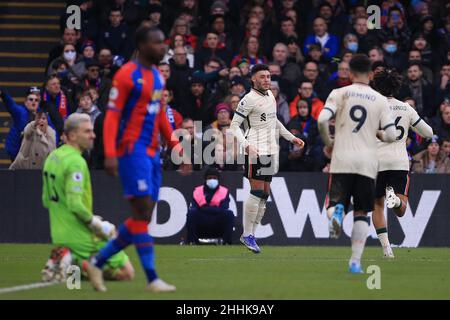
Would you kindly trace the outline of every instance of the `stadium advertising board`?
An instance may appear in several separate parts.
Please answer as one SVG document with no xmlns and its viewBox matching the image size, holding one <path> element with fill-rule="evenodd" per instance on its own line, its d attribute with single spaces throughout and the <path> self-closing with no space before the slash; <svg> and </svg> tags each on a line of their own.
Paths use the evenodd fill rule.
<svg viewBox="0 0 450 320">
<path fill-rule="evenodd" d="M 271 187 L 271 195 L 268 202 L 268 210 L 256 235 L 262 244 L 279 245 L 348 245 L 352 226 L 352 212 L 350 211 L 344 221 L 344 235 L 337 241 L 329 239 L 327 220 L 324 206 L 327 186 L 327 175 L 320 173 L 283 173 L 274 177 Z M 410 247 L 427 246 L 450 246 L 450 235 L 448 231 L 450 224 L 450 187 L 448 175 L 412 175 L 409 205 L 404 217 L 398 219 L 391 211 L 387 215 L 387 219 L 391 242 L 395 245 Z M 48 215 L 41 204 L 41 179 L 40 172 L 13 171 L 0 172 L 2 198 L 0 208 L 0 242 L 49 242 Z M 184 178 L 175 172 L 165 172 L 158 205 L 150 229 L 152 234 L 158 243 L 179 243 L 185 235 L 186 212 L 191 200 L 193 188 L 203 182 L 203 174 L 198 172 Z M 94 196 L 94 212 L 117 225 L 127 216 L 128 205 L 121 195 L 121 188 L 118 180 L 108 177 L 102 172 L 93 172 L 92 177 Z M 223 175 L 222 184 L 230 188 L 230 208 L 236 215 L 234 238 L 236 244 L 242 231 L 242 206 L 249 192 L 249 183 L 240 173 L 228 172 Z M 371 224 L 368 245 L 379 245 L 374 228 Z"/>
</svg>

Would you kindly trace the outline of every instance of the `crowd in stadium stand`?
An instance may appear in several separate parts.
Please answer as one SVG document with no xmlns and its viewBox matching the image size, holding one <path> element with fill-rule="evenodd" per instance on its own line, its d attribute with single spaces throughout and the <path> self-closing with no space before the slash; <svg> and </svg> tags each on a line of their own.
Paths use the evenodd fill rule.
<svg viewBox="0 0 450 320">
<path fill-rule="evenodd" d="M 280 171 L 328 171 L 330 156 L 326 151 L 318 133 L 316 120 L 331 90 L 350 84 L 349 73 L 349 61 L 354 53 L 367 53 L 373 63 L 373 72 L 382 68 L 395 68 L 404 74 L 404 83 L 396 98 L 409 103 L 433 128 L 436 137 L 426 142 L 412 131 L 408 133 L 407 147 L 413 172 L 438 173 L 450 173 L 450 7 L 447 1 L 431 0 L 384 1 L 302 0 L 218 0 L 214 1 L 186 0 L 77 0 L 66 3 L 79 5 L 81 9 L 81 30 L 66 28 L 67 14 L 61 17 L 61 41 L 51 50 L 46 67 L 47 79 L 40 93 L 31 89 L 24 106 L 17 105 L 2 91 L 2 99 L 15 120 L 6 146 L 12 160 L 19 154 L 22 133 L 29 121 L 39 121 L 27 114 L 37 108 L 28 98 L 40 97 L 42 108 L 48 112 L 48 127 L 55 129 L 58 145 L 65 117 L 73 112 L 84 112 L 91 117 L 97 136 L 94 150 L 87 157 L 92 168 L 103 168 L 102 126 L 112 78 L 117 70 L 135 55 L 133 32 L 141 25 L 156 26 L 166 34 L 167 54 L 158 66 L 166 81 L 166 90 L 163 95 L 162 104 L 165 111 L 169 107 L 174 127 L 187 129 L 193 146 L 199 142 L 205 148 L 205 143 L 196 139 L 202 131 L 213 128 L 217 131 L 213 138 L 219 142 L 215 149 L 216 165 L 223 170 L 242 170 L 242 165 L 225 163 L 224 159 L 236 158 L 237 151 L 226 144 L 228 127 L 239 100 L 251 87 L 249 70 L 257 63 L 268 63 L 272 77 L 271 89 L 277 100 L 277 116 L 291 132 L 306 142 L 306 147 L 301 151 L 280 138 Z M 372 4 L 380 5 L 381 12 L 381 29 L 374 29 L 376 21 L 369 16 L 365 9 Z M 164 168 L 169 171 L 177 168 L 169 159 L 169 152 L 163 153 Z M 201 128 L 195 128 L 194 121 L 202 121 Z M 203 168 L 200 163 L 195 169 Z"/>
</svg>

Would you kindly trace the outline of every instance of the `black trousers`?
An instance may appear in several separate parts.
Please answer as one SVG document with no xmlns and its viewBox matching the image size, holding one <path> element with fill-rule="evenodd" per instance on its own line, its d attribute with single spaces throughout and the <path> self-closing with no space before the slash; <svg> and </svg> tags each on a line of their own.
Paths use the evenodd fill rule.
<svg viewBox="0 0 450 320">
<path fill-rule="evenodd" d="M 199 238 L 222 238 L 225 244 L 232 244 L 232 235 L 235 217 L 231 210 L 224 210 L 220 212 L 196 209 L 190 209 L 187 214 L 187 243 L 199 243 Z"/>
</svg>

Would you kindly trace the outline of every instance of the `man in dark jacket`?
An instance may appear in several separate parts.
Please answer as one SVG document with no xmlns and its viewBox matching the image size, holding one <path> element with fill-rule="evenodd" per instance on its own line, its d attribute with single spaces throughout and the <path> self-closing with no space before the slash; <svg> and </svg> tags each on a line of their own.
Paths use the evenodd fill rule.
<svg viewBox="0 0 450 320">
<path fill-rule="evenodd" d="M 233 213 L 229 208 L 230 197 L 228 189 L 220 184 L 220 173 L 215 167 L 209 167 L 205 173 L 205 181 L 203 185 L 198 186 L 194 189 L 192 202 L 187 214 L 187 243 L 192 244 L 196 244 L 200 243 L 199 238 L 221 238 L 225 244 L 231 244 L 235 217 Z"/>
<path fill-rule="evenodd" d="M 113 55 L 119 55 L 126 58 L 130 57 L 133 49 L 131 45 L 132 41 L 130 40 L 131 32 L 130 28 L 122 22 L 123 20 L 123 16 L 120 8 L 116 7 L 112 8 L 109 14 L 109 25 L 105 29 L 101 31 L 99 39 L 100 45 L 99 47 L 106 47 L 110 49 Z"/>
<path fill-rule="evenodd" d="M 187 58 L 187 53 L 185 47 L 175 47 L 173 58 L 169 59 L 170 67 L 170 80 L 176 85 L 172 88 L 174 93 L 173 107 L 182 114 L 183 114 L 181 109 L 183 104 L 187 99 L 190 89 L 189 77 L 193 74 L 193 69 L 189 67 L 189 64 Z"/>
</svg>

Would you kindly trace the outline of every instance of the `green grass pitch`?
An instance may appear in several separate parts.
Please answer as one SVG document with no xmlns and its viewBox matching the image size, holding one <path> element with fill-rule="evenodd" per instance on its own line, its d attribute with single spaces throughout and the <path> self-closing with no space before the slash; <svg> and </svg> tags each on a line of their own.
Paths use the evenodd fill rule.
<svg viewBox="0 0 450 320">
<path fill-rule="evenodd" d="M 186 246 L 160 245 L 156 247 L 157 261 L 157 270 L 162 278 L 177 286 L 177 292 L 170 294 L 153 294 L 145 291 L 145 279 L 133 247 L 127 250 L 136 269 L 136 278 L 130 282 L 107 282 L 108 292 L 103 294 L 94 292 L 89 283 L 83 280 L 80 290 L 69 290 L 63 284 L 13 293 L 0 294 L 0 299 L 218 299 L 406 299 L 450 299 L 450 248 L 393 249 L 397 259 L 393 261 L 382 260 L 380 247 L 367 247 L 363 257 L 363 265 L 366 270 L 369 265 L 378 265 L 381 270 L 381 289 L 368 290 L 366 283 L 370 274 L 354 275 L 347 273 L 347 261 L 350 251 L 350 247 L 288 247 L 262 246 L 263 253 L 258 255 L 251 253 L 242 246 Z M 41 244 L 0 244 L 0 288 L 11 287 L 40 281 L 40 273 L 52 246 Z"/>
</svg>

